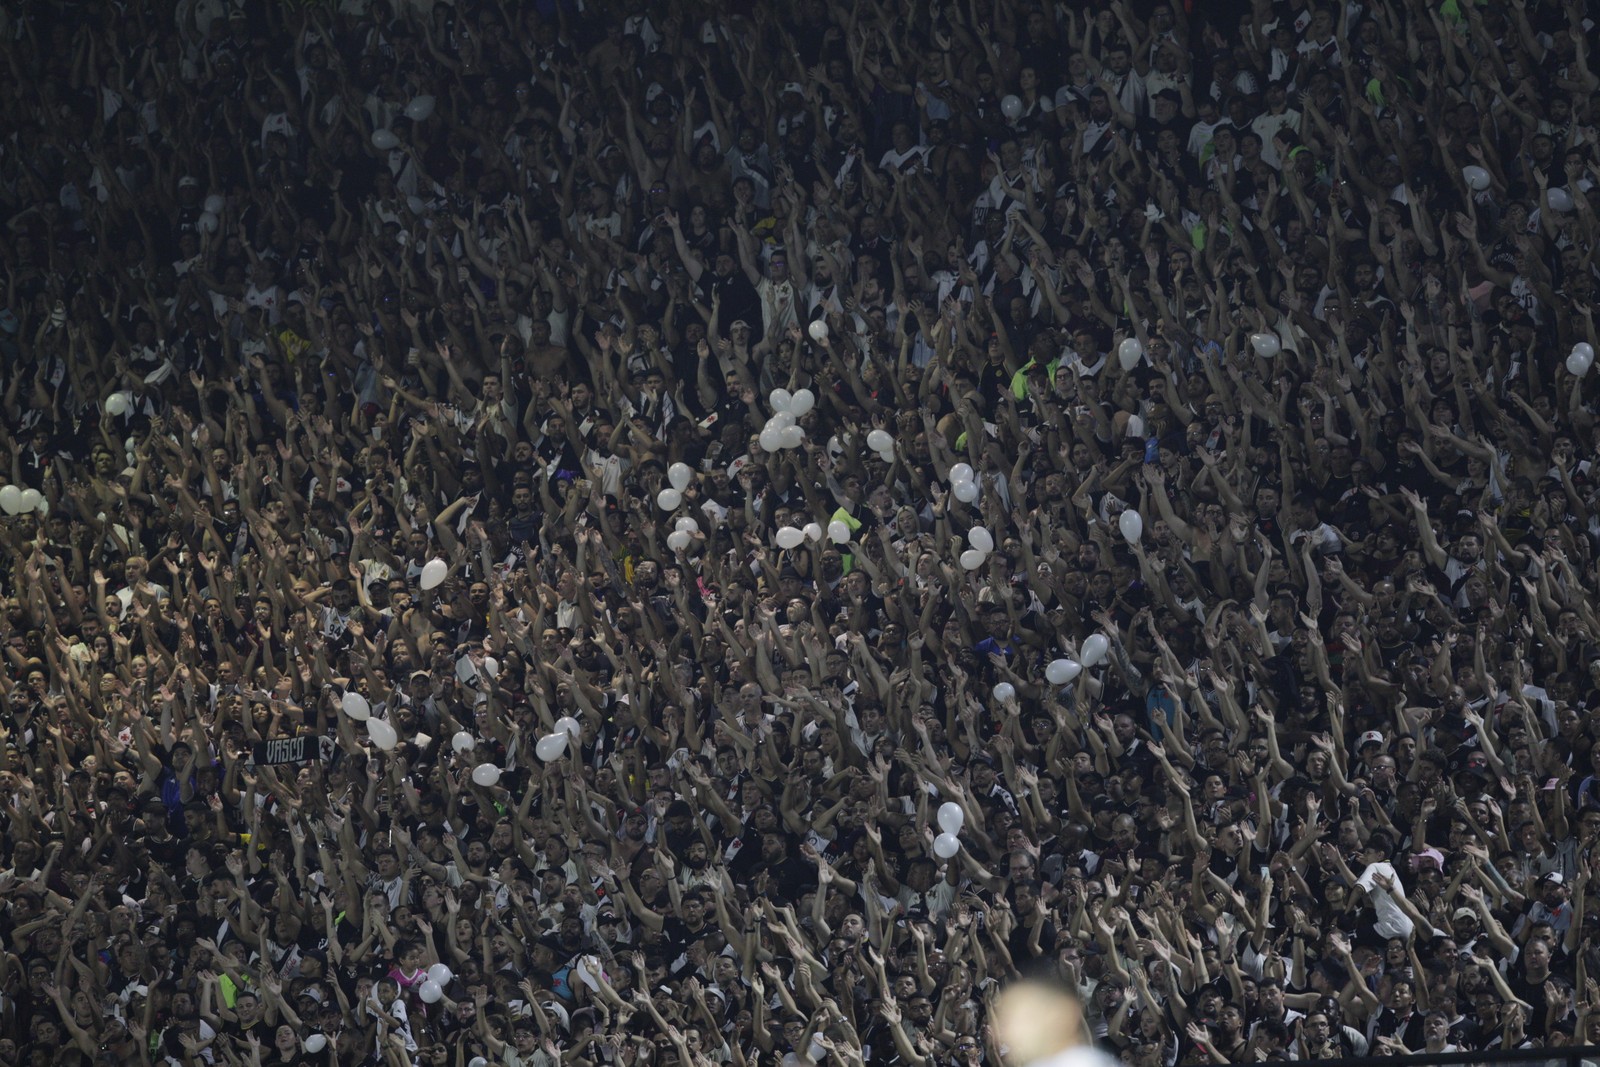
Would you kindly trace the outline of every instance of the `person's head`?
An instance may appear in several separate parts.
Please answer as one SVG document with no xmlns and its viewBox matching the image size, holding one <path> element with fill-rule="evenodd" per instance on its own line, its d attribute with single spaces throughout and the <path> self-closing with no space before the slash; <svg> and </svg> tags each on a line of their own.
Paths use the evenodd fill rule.
<svg viewBox="0 0 1600 1067">
<path fill-rule="evenodd" d="M 1042 970 L 1003 989 L 993 1005 L 991 1021 L 998 1043 L 1006 1049 L 1007 1058 L 1013 1065 L 1023 1065 L 1046 1059 L 1084 1042 L 1083 1007 L 1074 990 L 1048 972 Z"/>
</svg>

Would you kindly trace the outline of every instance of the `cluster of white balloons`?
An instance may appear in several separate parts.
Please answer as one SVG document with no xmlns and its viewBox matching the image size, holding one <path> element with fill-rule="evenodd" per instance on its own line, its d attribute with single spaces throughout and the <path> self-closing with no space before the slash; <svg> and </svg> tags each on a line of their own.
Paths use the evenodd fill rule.
<svg viewBox="0 0 1600 1067">
<path fill-rule="evenodd" d="M 980 568 L 994 549 L 995 544 L 992 534 L 984 526 L 974 526 L 967 533 L 967 540 L 970 547 L 963 551 L 958 560 L 964 569 L 970 571 Z"/>
<path fill-rule="evenodd" d="M 393 750 L 397 746 L 399 738 L 394 726 L 384 720 L 372 717 L 370 703 L 363 695 L 353 690 L 344 692 L 340 699 L 340 708 L 351 720 L 364 723 L 367 735 L 377 749 L 387 752 Z"/>
<path fill-rule="evenodd" d="M 821 541 L 824 531 L 819 523 L 811 522 L 802 527 L 787 526 L 779 529 L 776 533 L 774 539 L 778 547 L 786 550 L 795 548 L 804 542 L 816 543 Z M 845 527 L 846 539 L 848 539 L 848 526 L 841 521 L 837 524 Z"/>
<path fill-rule="evenodd" d="M 693 470 L 685 463 L 679 461 L 670 465 L 668 471 L 669 486 L 661 488 L 657 495 L 657 506 L 665 511 L 672 511 L 679 507 L 682 502 L 682 494 L 693 481 Z M 681 519 L 677 528 L 680 532 L 683 528 Z M 689 541 L 685 538 L 682 543 L 686 548 Z M 673 547 L 671 538 L 669 534 L 669 547 Z M 696 523 L 694 530 L 699 530 Z"/>
<path fill-rule="evenodd" d="M 581 725 L 575 717 L 564 716 L 556 720 L 554 733 L 541 737 L 536 744 L 535 751 L 541 761 L 548 763 L 560 758 L 565 754 L 570 744 L 581 743 Z"/>
<path fill-rule="evenodd" d="M 444 998 L 444 989 L 453 978 L 453 973 L 449 967 L 442 963 L 436 963 L 428 968 L 426 976 L 417 989 L 419 997 L 424 1003 L 433 1004 Z"/>
<path fill-rule="evenodd" d="M 436 101 L 432 95 L 420 95 L 409 102 L 404 109 L 405 117 L 415 122 L 422 122 L 431 116 L 435 109 Z M 379 128 L 371 134 L 371 143 L 381 151 L 392 150 L 399 145 L 401 139 L 389 128 Z"/>
<path fill-rule="evenodd" d="M 1138 364 L 1144 356 L 1144 348 L 1141 342 L 1135 337 L 1127 337 L 1118 345 L 1118 359 L 1123 371 L 1132 371 Z"/>
<path fill-rule="evenodd" d="M 1279 354 L 1281 350 L 1281 341 L 1276 333 L 1268 332 L 1251 334 L 1250 341 L 1252 347 L 1257 354 L 1265 358 L 1271 358 Z"/>
<path fill-rule="evenodd" d="M 933 845 L 934 854 L 942 859 L 950 859 L 960 851 L 959 833 L 964 825 L 964 813 L 960 806 L 953 802 L 944 802 L 937 811 L 937 820 L 941 833 L 936 836 Z"/>
<path fill-rule="evenodd" d="M 675 552 L 681 552 L 687 550 L 691 545 L 694 534 L 699 532 L 698 522 L 692 516 L 682 516 L 677 519 L 674 531 L 667 536 L 668 548 Z"/>
<path fill-rule="evenodd" d="M 471 780 L 480 787 L 489 788 L 498 783 L 502 773 L 500 768 L 492 763 L 484 762 L 476 765 L 471 772 Z M 451 740 L 451 747 L 456 754 L 464 758 L 470 755 L 479 743 L 469 731 L 462 730 L 454 734 Z M 441 986 L 449 983 L 447 978 L 440 982 Z"/>
<path fill-rule="evenodd" d="M 220 224 L 220 218 L 224 211 L 226 206 L 225 198 L 220 194 L 213 193 L 207 196 L 203 204 L 203 211 L 196 221 L 196 228 L 201 232 L 207 234 L 215 233 L 218 229 Z"/>
<path fill-rule="evenodd" d="M 26 514 L 36 511 L 42 515 L 48 513 L 48 503 L 38 489 L 25 488 L 13 484 L 0 487 L 0 509 L 8 515 Z"/>
<path fill-rule="evenodd" d="M 948 477 L 950 482 L 952 495 L 963 503 L 970 504 L 978 499 L 979 489 L 974 470 L 969 464 L 962 462 L 954 464 L 950 469 Z"/>
<path fill-rule="evenodd" d="M 815 404 L 815 395 L 811 390 L 803 388 L 792 393 L 788 390 L 780 387 L 773 390 L 769 397 L 769 403 L 774 413 L 759 432 L 760 447 L 769 452 L 798 448 L 805 442 L 805 431 L 796 421 L 811 411 Z"/>
<path fill-rule="evenodd" d="M 874 429 L 867 434 L 867 446 L 884 462 L 892 465 L 895 457 L 895 449 L 893 437 L 886 431 L 881 429 Z"/>
<path fill-rule="evenodd" d="M 1580 341 L 1574 345 L 1566 361 L 1566 366 L 1569 372 L 1580 378 L 1586 375 L 1594 363 L 1595 354 L 1593 348 L 1589 343 Z"/>
</svg>

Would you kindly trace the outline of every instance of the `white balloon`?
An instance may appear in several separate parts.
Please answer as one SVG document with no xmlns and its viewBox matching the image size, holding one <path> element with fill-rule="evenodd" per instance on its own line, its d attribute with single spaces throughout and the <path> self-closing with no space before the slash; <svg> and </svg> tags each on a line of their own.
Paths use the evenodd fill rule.
<svg viewBox="0 0 1600 1067">
<path fill-rule="evenodd" d="M 677 519 L 675 525 L 675 530 L 691 535 L 700 531 L 699 523 L 691 516 L 682 516 Z"/>
<path fill-rule="evenodd" d="M 20 499 L 21 509 L 23 513 L 31 512 L 40 508 L 43 498 L 39 490 L 32 488 L 27 488 L 22 491 Z"/>
<path fill-rule="evenodd" d="M 875 452 L 880 452 L 893 447 L 893 439 L 889 433 L 881 429 L 874 429 L 867 434 L 867 441 L 868 447 Z"/>
<path fill-rule="evenodd" d="M 495 657 L 490 656 L 486 656 L 483 661 L 483 673 L 491 680 L 497 679 L 500 667 L 499 662 Z"/>
<path fill-rule="evenodd" d="M 966 481 L 955 484 L 952 489 L 952 493 L 960 502 L 970 504 L 979 497 L 979 489 L 975 482 Z"/>
<path fill-rule="evenodd" d="M 453 972 L 449 966 L 441 962 L 431 965 L 427 972 L 429 979 L 435 982 L 442 987 L 446 986 L 453 980 Z"/>
<path fill-rule="evenodd" d="M 801 447 L 805 439 L 805 432 L 800 426 L 788 426 L 781 431 L 780 446 L 785 449 L 795 449 Z"/>
<path fill-rule="evenodd" d="M 950 468 L 948 477 L 952 486 L 967 482 L 974 482 L 975 472 L 969 464 L 962 462 L 954 465 Z"/>
<path fill-rule="evenodd" d="M 368 721 L 370 717 L 370 705 L 366 698 L 356 691 L 346 691 L 341 698 L 341 707 L 347 716 L 356 721 Z"/>
<path fill-rule="evenodd" d="M 993 552 L 995 543 L 992 535 L 984 526 L 974 526 L 967 532 L 967 539 L 970 546 L 984 553 Z"/>
<path fill-rule="evenodd" d="M 821 541 L 824 535 L 823 529 L 819 523 L 811 522 L 804 526 L 802 531 L 806 539 L 812 543 L 816 543 Z"/>
<path fill-rule="evenodd" d="M 1462 176 L 1469 189 L 1476 191 L 1482 191 L 1490 186 L 1491 174 L 1482 166 L 1470 165 L 1462 169 Z"/>
<path fill-rule="evenodd" d="M 50 504 L 48 498 L 41 498 L 34 508 L 41 517 L 48 516 L 50 509 Z"/>
<path fill-rule="evenodd" d="M 424 565 L 420 577 L 420 588 L 425 591 L 434 589 L 443 583 L 449 572 L 448 564 L 441 559 L 433 559 Z"/>
<path fill-rule="evenodd" d="M 829 523 L 827 530 L 828 535 L 833 542 L 841 545 L 849 542 L 852 532 L 848 524 L 841 519 L 836 519 Z"/>
<path fill-rule="evenodd" d="M 769 423 L 760 431 L 758 439 L 761 448 L 766 452 L 774 453 L 782 449 L 783 433 L 783 428 Z"/>
<path fill-rule="evenodd" d="M 1118 356 L 1121 367 L 1126 371 L 1131 371 L 1140 361 L 1144 354 L 1143 346 L 1136 337 L 1124 338 L 1118 349 Z"/>
<path fill-rule="evenodd" d="M 774 413 L 767 421 L 767 425 L 780 429 L 786 429 L 795 426 L 796 419 L 793 413 L 787 410 L 783 410 Z"/>
<path fill-rule="evenodd" d="M 1564 213 L 1572 211 L 1574 207 L 1574 202 L 1572 197 L 1566 189 L 1557 187 L 1547 189 L 1547 197 L 1550 208 L 1557 212 Z"/>
<path fill-rule="evenodd" d="M 969 548 L 961 553 L 959 560 L 961 566 L 968 571 L 975 570 L 982 566 L 987 558 L 985 553 L 973 548 Z"/>
<path fill-rule="evenodd" d="M 1008 95 L 1003 97 L 1000 104 L 1002 113 L 1007 119 L 1014 120 L 1022 115 L 1024 108 L 1022 100 L 1017 95 Z"/>
<path fill-rule="evenodd" d="M 993 687 L 992 694 L 995 700 L 1002 703 L 1007 702 L 1015 698 L 1015 688 L 1011 683 L 1005 682 L 999 682 Z"/>
<path fill-rule="evenodd" d="M 1053 685 L 1064 685 L 1069 683 L 1081 673 L 1082 668 L 1080 664 L 1070 659 L 1061 658 L 1051 661 L 1046 667 L 1045 673 L 1047 681 Z"/>
<path fill-rule="evenodd" d="M 327 1039 L 325 1035 L 321 1033 L 314 1033 L 307 1036 L 304 1040 L 303 1044 L 306 1051 L 314 1054 L 323 1051 L 327 1045 Z"/>
<path fill-rule="evenodd" d="M 1582 352 L 1575 347 L 1567 359 L 1566 366 L 1569 372 L 1577 377 L 1585 376 L 1593 364 L 1593 357 Z"/>
<path fill-rule="evenodd" d="M 788 409 L 789 413 L 798 418 L 810 412 L 815 407 L 815 395 L 811 390 L 803 388 L 794 392 L 791 398 Z"/>
<path fill-rule="evenodd" d="M 398 741 L 398 735 L 393 726 L 383 720 L 374 718 L 367 718 L 367 732 L 376 747 L 383 751 L 389 751 L 395 748 Z"/>
<path fill-rule="evenodd" d="M 477 785 L 486 788 L 494 786 L 499 780 L 501 776 L 501 771 L 499 767 L 490 763 L 481 763 L 474 768 L 471 775 L 472 781 Z"/>
<path fill-rule="evenodd" d="M 960 843 L 958 838 L 954 833 L 944 832 L 936 837 L 933 846 L 934 854 L 942 859 L 949 859 L 955 856 L 960 850 Z"/>
<path fill-rule="evenodd" d="M 221 194 L 214 193 L 207 196 L 203 203 L 203 210 L 218 216 L 224 211 L 226 204 L 225 197 Z"/>
<path fill-rule="evenodd" d="M 1127 437 L 1142 437 L 1145 429 L 1145 425 L 1144 421 L 1140 415 L 1134 414 L 1129 417 L 1126 424 L 1125 433 Z"/>
<path fill-rule="evenodd" d="M 681 552 L 687 549 L 692 541 L 691 534 L 678 529 L 667 536 L 666 541 L 668 548 L 675 552 Z"/>
<path fill-rule="evenodd" d="M 820 343 L 828 338 L 829 334 L 829 329 L 825 320 L 818 319 L 812 321 L 808 327 L 808 333 L 813 340 Z"/>
<path fill-rule="evenodd" d="M 217 231 L 219 224 L 218 215 L 210 211 L 203 211 L 196 221 L 196 229 L 205 234 L 212 234 Z"/>
<path fill-rule="evenodd" d="M 675 462 L 668 468 L 668 477 L 670 485 L 681 492 L 688 487 L 693 477 L 693 470 L 684 462 Z"/>
<path fill-rule="evenodd" d="M 958 834 L 964 825 L 964 812 L 960 805 L 953 802 L 944 802 L 939 808 L 937 814 L 937 822 L 942 831 L 953 835 Z"/>
<path fill-rule="evenodd" d="M 1575 353 L 1581 353 L 1592 363 L 1595 356 L 1595 349 L 1587 342 L 1581 341 L 1574 344 L 1572 351 Z"/>
<path fill-rule="evenodd" d="M 379 129 L 374 131 L 371 137 L 372 144 L 378 149 L 387 151 L 396 147 L 399 143 L 399 138 L 391 131 L 387 129 Z"/>
<path fill-rule="evenodd" d="M 682 494 L 679 490 L 669 487 L 660 490 L 657 496 L 656 501 L 659 508 L 664 511 L 671 511 L 680 506 L 682 499 Z"/>
<path fill-rule="evenodd" d="M 787 413 L 793 396 L 787 389 L 779 387 L 773 390 L 769 396 L 769 405 L 775 413 Z"/>
<path fill-rule="evenodd" d="M 476 746 L 476 740 L 472 734 L 466 731 L 459 731 L 452 736 L 452 749 L 458 753 L 467 752 Z"/>
<path fill-rule="evenodd" d="M 431 116 L 435 109 L 435 98 L 430 95 L 419 95 L 406 106 L 405 113 L 408 118 L 418 122 L 424 121 Z"/>
<path fill-rule="evenodd" d="M 483 1057 L 480 1056 L 471 1058 L 468 1062 L 467 1067 L 488 1067 L 488 1061 Z"/>
<path fill-rule="evenodd" d="M 426 1004 L 438 1003 L 443 997 L 443 991 L 440 984 L 430 978 L 423 981 L 420 985 L 418 991 L 419 998 Z"/>
<path fill-rule="evenodd" d="M 22 489 L 13 483 L 0 488 L 0 509 L 9 515 L 17 515 L 21 510 Z"/>
<path fill-rule="evenodd" d="M 119 391 L 113 393 L 107 397 L 104 404 L 107 414 L 119 417 L 127 413 L 129 409 L 129 399 L 127 393 Z"/>
<path fill-rule="evenodd" d="M 1087 638 L 1081 647 L 1079 661 L 1083 667 L 1093 668 L 1104 659 L 1109 647 L 1109 641 L 1105 635 L 1097 633 Z"/>
<path fill-rule="evenodd" d="M 575 742 L 581 742 L 581 724 L 577 718 L 570 716 L 562 716 L 555 721 L 556 730 Z"/>
<path fill-rule="evenodd" d="M 805 535 L 801 530 L 793 527 L 784 527 L 777 531 L 775 537 L 776 544 L 782 549 L 793 549 L 803 542 Z"/>
<path fill-rule="evenodd" d="M 1253 334 L 1250 339 L 1252 347 L 1258 355 L 1267 358 L 1275 357 L 1281 350 L 1281 340 L 1275 333 L 1265 332 Z"/>
<path fill-rule="evenodd" d="M 1142 517 L 1137 510 L 1130 508 L 1123 511 L 1118 520 L 1119 530 L 1126 541 L 1131 544 L 1138 543 L 1142 537 L 1143 529 Z"/>
<path fill-rule="evenodd" d="M 568 747 L 568 734 L 564 731 L 559 731 L 553 734 L 547 735 L 540 738 L 536 745 L 536 753 L 543 762 L 551 762 L 561 757 Z"/>
</svg>

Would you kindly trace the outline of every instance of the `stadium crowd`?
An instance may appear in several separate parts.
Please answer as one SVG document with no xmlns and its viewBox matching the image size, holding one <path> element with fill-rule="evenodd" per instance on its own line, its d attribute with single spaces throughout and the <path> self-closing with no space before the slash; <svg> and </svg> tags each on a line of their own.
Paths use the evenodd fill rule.
<svg viewBox="0 0 1600 1067">
<path fill-rule="evenodd" d="M 1007 978 L 1044 969 L 1080 988 L 1096 1041 L 1139 1067 L 1600 1044 L 1600 466 L 1593 364 L 1600 125 L 1594 10 L 1576 0 L 1038 4 L 1022 0 L 390 2 L 60 1 L 0 9 L 0 46 L 13 88 L 0 95 L 0 541 L 0 1064 L 459 1067 L 1001 1067 L 989 1006 Z"/>
</svg>

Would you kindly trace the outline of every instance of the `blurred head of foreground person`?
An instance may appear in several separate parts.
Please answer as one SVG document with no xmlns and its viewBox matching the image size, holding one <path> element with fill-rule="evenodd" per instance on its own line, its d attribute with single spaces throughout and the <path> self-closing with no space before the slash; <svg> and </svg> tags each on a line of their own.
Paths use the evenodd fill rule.
<svg viewBox="0 0 1600 1067">
<path fill-rule="evenodd" d="M 993 1019 L 996 1036 L 1005 1054 L 1008 1067 L 1109 1067 L 1117 1061 L 1091 1045 L 1085 1022 L 1082 1005 L 1074 991 L 1051 976 L 1030 976 L 1008 986 L 996 1000 Z"/>
</svg>

